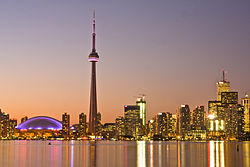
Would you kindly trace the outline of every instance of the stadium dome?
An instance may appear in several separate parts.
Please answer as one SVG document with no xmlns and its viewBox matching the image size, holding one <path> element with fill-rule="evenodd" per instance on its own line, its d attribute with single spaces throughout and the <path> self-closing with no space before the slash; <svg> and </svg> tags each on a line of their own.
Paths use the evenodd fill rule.
<svg viewBox="0 0 250 167">
<path fill-rule="evenodd" d="M 61 130 L 62 128 L 62 123 L 59 121 L 53 118 L 45 116 L 37 116 L 39 117 L 34 117 L 29 119 L 22 123 L 17 126 L 16 129 L 23 130 Z"/>
</svg>

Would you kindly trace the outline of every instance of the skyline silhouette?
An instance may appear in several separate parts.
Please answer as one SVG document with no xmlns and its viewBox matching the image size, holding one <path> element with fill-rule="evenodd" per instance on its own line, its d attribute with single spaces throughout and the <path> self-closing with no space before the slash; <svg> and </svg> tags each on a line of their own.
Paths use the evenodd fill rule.
<svg viewBox="0 0 250 167">
<path fill-rule="evenodd" d="M 78 114 L 82 112 L 89 114 L 90 67 L 87 58 L 91 44 L 90 38 L 92 9 L 96 7 L 98 22 L 98 37 L 97 44 L 98 50 L 102 57 L 97 69 L 98 110 L 102 113 L 102 122 L 113 122 L 116 117 L 123 114 L 123 105 L 134 104 L 138 95 L 142 93 L 147 95 L 147 119 L 152 118 L 155 114 L 166 111 L 174 114 L 180 104 L 189 104 L 191 109 L 198 105 L 205 105 L 206 112 L 208 100 L 216 99 L 216 82 L 222 79 L 221 72 L 225 68 L 233 90 L 239 92 L 239 99 L 243 97 L 246 92 L 250 93 L 249 63 L 250 29 L 250 2 L 245 1 L 241 3 L 224 1 L 217 2 L 184 2 L 161 1 L 153 2 L 147 1 L 125 2 L 108 1 L 107 5 L 103 1 L 79 2 L 53 1 L 49 5 L 45 2 L 16 1 L 16 3 L 2 2 L 0 8 L 1 25 L 0 36 L 0 74 L 1 78 L 0 89 L 0 108 L 12 117 L 19 119 L 26 115 L 30 117 L 41 115 L 47 115 L 59 119 L 62 113 L 67 112 L 71 115 L 72 123 L 78 121 Z"/>
</svg>

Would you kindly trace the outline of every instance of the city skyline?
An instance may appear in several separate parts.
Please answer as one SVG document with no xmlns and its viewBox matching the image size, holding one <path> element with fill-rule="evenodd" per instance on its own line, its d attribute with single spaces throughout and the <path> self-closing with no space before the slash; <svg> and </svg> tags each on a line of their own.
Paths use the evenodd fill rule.
<svg viewBox="0 0 250 167">
<path fill-rule="evenodd" d="M 213 9 L 208 2 L 204 5 L 198 2 L 194 5 L 189 4 L 169 3 L 169 12 L 158 11 L 151 15 L 146 11 L 156 11 L 148 6 L 152 3 L 147 2 L 143 5 L 140 13 L 135 14 L 136 10 L 132 9 L 130 14 L 121 8 L 117 3 L 112 4 L 119 8 L 106 12 L 110 7 L 102 8 L 104 4 L 97 2 L 101 4 L 89 3 L 86 8 L 82 3 L 74 3 L 68 7 L 66 1 L 55 8 L 56 2 L 51 3 L 51 7 L 41 6 L 42 2 L 27 4 L 27 2 L 14 7 L 9 3 L 4 3 L 1 9 L 1 15 L 3 22 L 2 36 L 0 49 L 1 57 L 0 72 L 2 80 L 0 88 L 2 94 L 0 98 L 0 107 L 12 117 L 19 120 L 26 115 L 30 117 L 41 115 L 47 115 L 59 119 L 62 113 L 67 112 L 71 115 L 72 123 L 78 121 L 78 114 L 83 112 L 88 115 L 89 107 L 89 65 L 86 59 L 89 49 L 90 19 L 92 7 L 96 5 L 98 16 L 98 49 L 103 57 L 98 67 L 98 76 L 97 85 L 99 110 L 102 114 L 102 122 L 114 122 L 116 117 L 123 114 L 123 104 L 134 104 L 139 93 L 146 93 L 147 109 L 147 118 L 150 119 L 157 113 L 165 111 L 175 113 L 177 108 L 181 104 L 189 104 L 191 111 L 195 106 L 204 105 L 207 112 L 207 100 L 216 100 L 216 83 L 222 78 L 221 73 L 222 69 L 227 69 L 232 89 L 239 92 L 239 99 L 244 97 L 245 92 L 250 93 L 248 72 L 250 67 L 246 65 L 249 61 L 249 38 L 250 24 L 246 21 L 249 17 L 249 3 L 233 5 L 234 3 L 227 3 L 226 8 L 222 10 L 222 2 L 218 2 L 218 6 L 212 14 L 209 10 Z M 37 11 L 23 11 L 33 5 Z M 49 16 L 43 13 L 44 8 L 48 11 Z M 129 2 L 126 7 L 130 7 L 135 3 Z M 202 22 L 202 18 L 207 18 L 207 23 Z M 68 16 L 64 14 L 65 10 L 69 10 Z M 3 15 L 9 13 L 8 9 L 13 12 L 9 15 Z M 166 2 L 160 2 L 157 7 Z M 18 16 L 18 12 L 25 12 Z M 115 17 L 111 12 L 118 14 Z M 179 27 L 174 31 L 175 26 Z M 47 22 L 51 26 L 46 26 Z"/>
</svg>

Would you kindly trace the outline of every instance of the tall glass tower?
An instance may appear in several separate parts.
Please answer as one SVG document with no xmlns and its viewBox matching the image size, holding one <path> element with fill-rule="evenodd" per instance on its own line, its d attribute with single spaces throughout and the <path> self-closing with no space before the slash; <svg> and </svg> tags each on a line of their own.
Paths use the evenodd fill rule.
<svg viewBox="0 0 250 167">
<path fill-rule="evenodd" d="M 245 96 L 245 98 L 242 98 L 242 104 L 244 107 L 244 124 L 245 122 L 244 127 L 244 131 L 246 132 L 250 132 L 250 98 L 247 93 Z"/>
<path fill-rule="evenodd" d="M 221 101 L 221 93 L 224 92 L 230 92 L 230 82 L 228 81 L 226 81 L 225 77 L 225 73 L 223 70 L 223 80 L 218 82 L 217 83 L 217 100 L 220 101 Z"/>
<path fill-rule="evenodd" d="M 90 62 L 92 67 L 91 76 L 91 82 L 90 99 L 90 104 L 89 121 L 89 130 L 88 132 L 92 135 L 96 135 L 97 127 L 97 122 L 98 124 L 97 117 L 97 100 L 96 83 L 96 63 L 98 62 L 99 58 L 97 51 L 96 53 L 95 44 L 95 35 L 96 37 L 95 30 L 95 12 L 94 10 L 93 17 L 93 24 L 92 41 L 92 51 L 88 57 L 89 62 Z"/>
<path fill-rule="evenodd" d="M 141 96 L 143 97 L 139 97 L 136 102 L 137 105 L 140 106 L 140 118 L 142 119 L 142 123 L 145 127 L 146 123 L 146 105 L 145 96 Z"/>
</svg>

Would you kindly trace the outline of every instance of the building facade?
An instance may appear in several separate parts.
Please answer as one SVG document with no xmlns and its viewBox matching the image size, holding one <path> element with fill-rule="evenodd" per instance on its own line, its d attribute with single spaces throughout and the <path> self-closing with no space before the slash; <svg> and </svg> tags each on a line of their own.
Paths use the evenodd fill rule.
<svg viewBox="0 0 250 167">
<path fill-rule="evenodd" d="M 250 133 L 250 99 L 247 93 L 243 99 L 242 97 L 242 105 L 244 108 L 244 129 L 245 133 Z"/>
<path fill-rule="evenodd" d="M 80 114 L 79 115 L 79 136 L 81 137 L 85 137 L 86 135 L 87 126 L 86 119 L 86 114 L 82 113 Z"/>
<path fill-rule="evenodd" d="M 140 106 L 140 118 L 142 119 L 142 123 L 144 127 L 146 124 L 146 103 L 144 95 L 143 97 L 138 98 L 136 102 L 137 105 Z"/>
<path fill-rule="evenodd" d="M 68 113 L 64 113 L 62 116 L 62 135 L 64 139 L 69 139 L 70 135 L 70 115 Z"/>
<path fill-rule="evenodd" d="M 124 108 L 124 113 L 125 131 L 125 135 L 133 139 L 137 139 L 141 137 L 142 135 L 142 119 L 140 117 L 140 106 L 134 105 L 125 105 Z"/>
<path fill-rule="evenodd" d="M 189 105 L 182 105 L 178 108 L 177 113 L 177 135 L 181 137 L 182 138 L 186 138 L 189 132 L 190 132 L 191 124 L 191 115 Z"/>
</svg>

